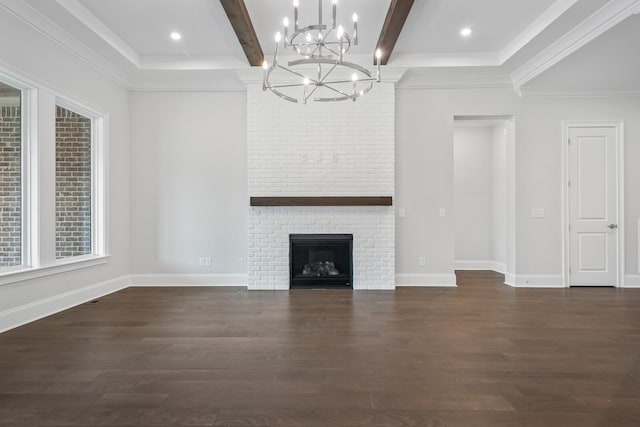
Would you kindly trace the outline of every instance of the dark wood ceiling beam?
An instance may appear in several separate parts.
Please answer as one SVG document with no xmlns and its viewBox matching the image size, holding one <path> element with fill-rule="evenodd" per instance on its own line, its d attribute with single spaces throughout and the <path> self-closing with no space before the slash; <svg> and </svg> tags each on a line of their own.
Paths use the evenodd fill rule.
<svg viewBox="0 0 640 427">
<path fill-rule="evenodd" d="M 389 7 L 379 38 L 376 48 L 381 50 L 382 54 L 381 61 L 382 66 L 387 64 L 414 2 L 414 0 L 392 0 Z"/>
<path fill-rule="evenodd" d="M 244 51 L 250 65 L 255 66 L 262 66 L 264 59 L 264 55 L 245 4 L 243 0 L 220 0 L 220 1 L 239 41 Z"/>
</svg>

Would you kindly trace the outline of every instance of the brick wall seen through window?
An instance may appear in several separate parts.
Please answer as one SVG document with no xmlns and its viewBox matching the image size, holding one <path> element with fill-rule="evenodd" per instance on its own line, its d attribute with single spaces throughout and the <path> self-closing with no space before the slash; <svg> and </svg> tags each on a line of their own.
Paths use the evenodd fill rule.
<svg viewBox="0 0 640 427">
<path fill-rule="evenodd" d="M 61 107 L 57 105 L 56 114 L 56 259 L 85 255 L 92 253 L 91 193 L 92 189 L 91 156 L 91 133 L 92 123 L 91 119 Z"/>
<path fill-rule="evenodd" d="M 22 179 L 21 121 L 20 91 L 14 89 L 4 85 L 0 84 L 0 267 L 19 266 L 22 262 Z"/>
</svg>

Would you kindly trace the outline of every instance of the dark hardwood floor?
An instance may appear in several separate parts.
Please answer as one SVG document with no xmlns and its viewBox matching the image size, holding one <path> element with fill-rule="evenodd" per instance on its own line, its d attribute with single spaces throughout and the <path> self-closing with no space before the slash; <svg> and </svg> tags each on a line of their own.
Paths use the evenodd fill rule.
<svg viewBox="0 0 640 427">
<path fill-rule="evenodd" d="M 359 291 L 320 291 L 262 292 L 233 288 L 131 288 L 0 335 L 0 425 L 5 426 L 349 426 L 580 426 L 640 426 L 640 291 L 605 288 L 556 290 L 513 289 L 500 284 L 502 277 L 494 273 L 468 272 L 458 274 L 458 289 L 399 289 L 395 292 Z"/>
</svg>

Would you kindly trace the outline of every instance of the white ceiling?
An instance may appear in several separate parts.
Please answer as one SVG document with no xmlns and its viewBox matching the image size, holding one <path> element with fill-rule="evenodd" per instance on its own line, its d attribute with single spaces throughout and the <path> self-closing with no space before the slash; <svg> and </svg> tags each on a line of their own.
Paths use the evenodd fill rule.
<svg viewBox="0 0 640 427">
<path fill-rule="evenodd" d="M 639 40 L 640 24 L 637 16 L 627 18 L 640 10 L 640 0 L 416 0 L 387 67 L 409 70 L 401 83 L 428 86 L 513 86 L 524 93 L 533 88 L 570 88 L 574 90 L 597 87 L 602 91 L 640 88 L 639 57 L 631 40 Z M 240 45 L 218 0 L 0 0 L 0 6 L 41 28 L 46 33 L 115 79 L 132 88 L 198 88 L 241 87 L 235 73 L 250 69 Z M 338 22 L 350 30 L 352 12 L 358 12 L 360 44 L 352 50 L 356 61 L 369 66 L 391 0 L 338 0 Z M 273 53 L 275 31 L 282 31 L 282 19 L 286 16 L 293 22 L 292 0 L 244 0 L 267 59 Z M 317 0 L 300 0 L 300 21 L 302 25 L 316 23 L 318 6 Z M 331 16 L 331 0 L 324 0 L 324 18 L 327 23 Z M 465 25 L 473 29 L 473 35 L 467 39 L 458 33 Z M 170 31 L 179 31 L 183 37 L 179 43 L 169 39 Z"/>
<path fill-rule="evenodd" d="M 640 50 L 638 44 L 640 40 L 640 15 L 633 15 L 571 55 L 552 68 L 533 79 L 522 89 L 526 90 L 531 88 L 531 93 L 538 91 L 564 92 L 568 94 L 589 91 L 596 93 L 605 90 L 609 93 L 632 94 L 640 94 Z"/>
<path fill-rule="evenodd" d="M 243 56 L 242 51 L 218 1 L 212 0 L 83 0 L 79 2 L 141 56 L 233 56 Z M 170 31 L 179 31 L 183 37 L 179 44 L 169 39 Z"/>
<path fill-rule="evenodd" d="M 359 45 L 352 48 L 351 53 L 366 55 L 371 58 L 376 46 L 377 41 L 391 0 L 340 0 L 337 5 L 337 24 L 342 25 L 347 32 L 351 34 L 353 27 L 352 18 L 353 12 L 358 14 Z M 275 47 L 274 36 L 276 32 L 283 32 L 282 22 L 284 17 L 288 17 L 289 21 L 293 23 L 293 2 L 289 0 L 244 0 L 264 52 L 267 56 L 272 55 Z M 301 0 L 299 10 L 299 22 L 301 27 L 318 23 L 318 0 Z M 331 24 L 331 1 L 325 0 L 323 4 L 323 24 Z"/>
<path fill-rule="evenodd" d="M 437 53 L 441 54 L 480 53 L 499 53 L 508 46 L 510 42 L 524 31 L 529 25 L 553 4 L 555 0 L 451 0 L 435 1 L 428 0 L 424 1 L 416 1 L 399 40 L 397 53 Z M 459 30 L 467 26 L 473 30 L 472 37 L 464 38 L 460 36 Z"/>
<path fill-rule="evenodd" d="M 577 27 L 591 16 L 598 13 L 597 12 L 611 0 L 581 0 L 573 2 L 565 12 L 559 15 L 556 19 L 549 23 L 545 29 L 536 33 L 530 41 L 515 53 L 505 62 L 504 67 L 507 72 L 512 72 L 525 64 L 531 59 L 546 49 L 555 42 L 560 39 L 573 29 Z"/>
</svg>

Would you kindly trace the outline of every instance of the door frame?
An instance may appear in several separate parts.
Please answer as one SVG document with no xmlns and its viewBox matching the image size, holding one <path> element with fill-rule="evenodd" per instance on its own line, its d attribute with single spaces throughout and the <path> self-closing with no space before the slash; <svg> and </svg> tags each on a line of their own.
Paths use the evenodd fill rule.
<svg viewBox="0 0 640 427">
<path fill-rule="evenodd" d="M 570 262 L 569 225 L 570 221 L 569 214 L 569 191 L 568 187 L 569 177 L 569 136 L 571 128 L 594 127 L 610 127 L 616 130 L 616 165 L 617 169 L 616 184 L 617 189 L 616 194 L 618 234 L 618 258 L 616 288 L 624 288 L 625 271 L 624 206 L 624 120 L 606 120 L 588 121 L 572 120 L 562 122 L 562 178 L 561 182 L 562 190 L 562 249 L 563 257 L 562 264 L 563 284 L 566 288 L 570 287 L 570 277 L 569 270 Z"/>
</svg>

